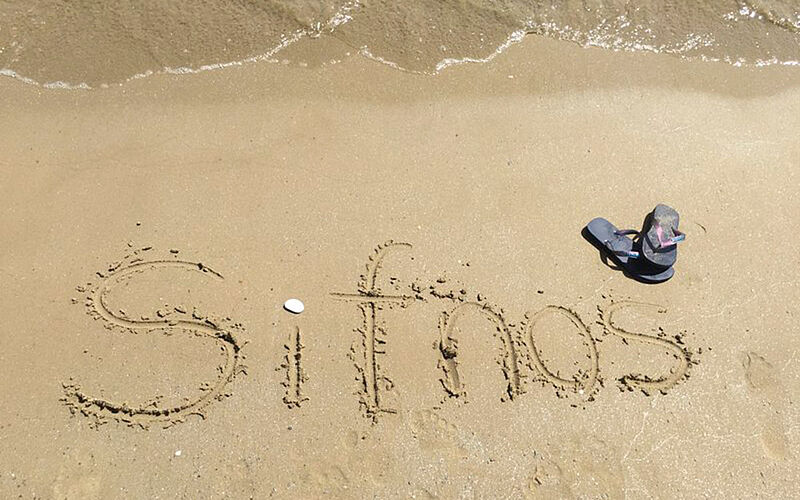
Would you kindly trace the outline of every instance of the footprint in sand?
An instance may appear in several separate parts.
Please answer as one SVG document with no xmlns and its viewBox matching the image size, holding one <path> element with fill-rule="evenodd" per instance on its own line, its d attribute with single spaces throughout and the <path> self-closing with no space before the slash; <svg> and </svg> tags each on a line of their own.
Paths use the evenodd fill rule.
<svg viewBox="0 0 800 500">
<path fill-rule="evenodd" d="M 765 358 L 756 353 L 750 352 L 744 355 L 742 363 L 744 368 L 744 375 L 747 386 L 751 393 L 763 401 L 765 408 L 759 419 L 761 427 L 761 441 L 766 454 L 771 458 L 778 460 L 786 459 L 789 454 L 789 446 L 783 422 L 783 414 L 786 409 L 788 401 L 788 396 L 778 372 Z"/>
<path fill-rule="evenodd" d="M 467 452 L 462 441 L 457 427 L 431 410 L 421 410 L 413 413 L 410 423 L 413 436 L 418 441 L 420 448 L 428 452 L 443 454 L 452 458 L 463 458 L 467 456 Z"/>
<path fill-rule="evenodd" d="M 333 495 L 341 497 L 350 489 L 351 485 L 350 472 L 339 464 L 320 462 L 311 464 L 308 469 L 302 477 L 307 488 L 309 488 L 316 494 L 323 496 Z"/>
<path fill-rule="evenodd" d="M 102 490 L 103 482 L 103 476 L 93 469 L 91 455 L 83 451 L 73 451 L 66 458 L 60 466 L 52 485 L 52 498 L 69 500 L 74 499 L 98 500 L 103 498 Z"/>
<path fill-rule="evenodd" d="M 525 498 L 532 500 L 539 499 L 602 498 L 624 498 L 624 473 L 620 462 L 618 449 L 607 443 L 588 436 L 583 438 L 576 437 L 559 441 L 558 445 L 537 454 L 531 471 L 528 477 L 527 488 L 524 492 Z"/>
<path fill-rule="evenodd" d="M 574 498 L 575 494 L 571 489 L 561 467 L 553 461 L 545 458 L 540 458 L 537 462 L 529 477 L 528 484 L 528 489 L 525 493 L 526 498 L 532 500 L 536 499 L 559 498 Z"/>
</svg>

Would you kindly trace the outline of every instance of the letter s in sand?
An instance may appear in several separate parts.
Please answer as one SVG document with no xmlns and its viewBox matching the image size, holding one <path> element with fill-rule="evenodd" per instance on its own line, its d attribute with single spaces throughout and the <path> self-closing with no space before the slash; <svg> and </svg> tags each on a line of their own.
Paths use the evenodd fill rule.
<svg viewBox="0 0 800 500">
<path fill-rule="evenodd" d="M 175 329 L 183 330 L 189 335 L 210 337 L 218 343 L 225 356 L 224 364 L 218 370 L 219 374 L 214 382 L 201 384 L 201 393 L 174 406 L 161 408 L 154 401 L 137 406 L 113 402 L 85 394 L 76 383 L 64 384 L 65 395 L 63 399 L 73 412 L 94 418 L 97 424 L 113 420 L 144 427 L 152 423 L 159 423 L 168 426 L 183 421 L 189 415 L 203 416 L 202 410 L 213 401 L 220 400 L 226 396 L 225 390 L 236 374 L 244 371 L 242 364 L 241 343 L 237 338 L 238 325 L 224 327 L 211 320 L 195 314 L 188 315 L 182 314 L 179 319 L 166 318 L 134 320 L 114 311 L 108 304 L 108 293 L 116 286 L 135 277 L 165 269 L 180 269 L 209 276 L 215 279 L 224 279 L 221 275 L 200 263 L 165 259 L 122 263 L 106 274 L 97 273 L 103 278 L 95 287 L 87 292 L 86 303 L 90 315 L 103 321 L 108 328 L 134 333 L 143 332 L 151 333 L 168 332 Z"/>
<path fill-rule="evenodd" d="M 620 378 L 619 382 L 625 387 L 632 389 L 639 389 L 646 393 L 650 391 L 657 390 L 664 393 L 687 375 L 690 359 L 688 352 L 676 343 L 666 339 L 639 333 L 630 332 L 619 327 L 614 324 L 614 314 L 622 309 L 633 308 L 646 308 L 663 314 L 667 310 L 659 305 L 629 301 L 622 301 L 611 305 L 601 314 L 605 328 L 611 333 L 620 337 L 625 340 L 635 340 L 663 348 L 672 353 L 677 360 L 677 364 L 668 375 L 658 378 L 653 378 L 642 375 L 626 375 Z"/>
</svg>

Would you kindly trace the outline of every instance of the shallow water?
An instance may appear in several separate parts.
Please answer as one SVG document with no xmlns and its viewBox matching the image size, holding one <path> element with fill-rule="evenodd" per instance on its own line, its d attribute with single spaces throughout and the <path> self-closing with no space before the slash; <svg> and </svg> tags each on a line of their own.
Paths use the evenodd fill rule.
<svg viewBox="0 0 800 500">
<path fill-rule="evenodd" d="M 737 66 L 800 65 L 800 2 L 788 0 L 642 0 L 637 2 L 618 0 L 411 0 L 404 2 L 384 0 L 231 0 L 214 2 L 139 0 L 104 2 L 93 0 L 0 0 L 0 74 L 54 87 L 86 88 L 118 83 L 160 72 L 187 73 L 261 60 L 299 62 L 284 49 L 302 41 L 306 53 L 319 49 L 327 55 L 331 45 L 347 48 L 334 53 L 326 62 L 357 54 L 374 59 L 403 70 L 434 74 L 454 64 L 487 61 L 529 33 L 610 49 L 667 53 L 687 58 L 726 62 Z"/>
</svg>

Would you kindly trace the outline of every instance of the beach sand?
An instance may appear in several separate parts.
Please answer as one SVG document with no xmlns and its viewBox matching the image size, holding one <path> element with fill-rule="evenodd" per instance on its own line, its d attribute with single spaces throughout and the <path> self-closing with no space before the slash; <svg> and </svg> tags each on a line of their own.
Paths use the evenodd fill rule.
<svg viewBox="0 0 800 500">
<path fill-rule="evenodd" d="M 252 64 L 193 75 L 160 75 L 86 92 L 46 89 L 7 78 L 0 80 L 1 308 L 0 496 L 7 498 L 784 498 L 798 496 L 799 255 L 792 236 L 799 230 L 800 78 L 795 67 L 739 68 L 657 54 L 612 52 L 531 36 L 487 64 L 452 67 L 435 77 L 406 73 L 357 56 L 332 64 Z M 581 236 L 581 228 L 597 215 L 634 229 L 659 201 L 677 208 L 685 234 L 673 280 L 654 286 L 634 282 L 608 266 Z M 301 316 L 285 312 L 281 304 L 294 296 L 306 304 Z"/>
</svg>

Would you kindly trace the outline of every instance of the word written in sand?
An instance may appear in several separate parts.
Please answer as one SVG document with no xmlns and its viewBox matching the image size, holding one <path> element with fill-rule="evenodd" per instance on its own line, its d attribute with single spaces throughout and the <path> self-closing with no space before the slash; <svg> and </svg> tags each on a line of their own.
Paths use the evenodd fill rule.
<svg viewBox="0 0 800 500">
<path fill-rule="evenodd" d="M 444 399 L 468 400 L 470 381 L 465 379 L 463 366 L 465 362 L 463 334 L 467 316 L 476 314 L 488 320 L 492 337 L 499 341 L 496 361 L 505 384 L 500 399 L 504 401 L 515 400 L 525 393 L 525 380 L 533 380 L 554 388 L 561 398 L 571 394 L 590 402 L 603 384 L 600 371 L 597 341 L 578 313 L 559 305 L 548 305 L 534 314 L 528 314 L 520 325 L 510 322 L 501 308 L 488 302 L 482 294 L 470 294 L 464 289 L 446 290 L 446 280 L 442 278 L 430 283 L 415 281 L 404 290 L 395 278 L 382 279 L 381 270 L 391 253 L 412 251 L 411 244 L 388 241 L 373 250 L 354 293 L 332 292 L 332 299 L 356 306 L 362 318 L 349 354 L 356 368 L 359 400 L 366 416 L 374 421 L 382 414 L 399 411 L 387 402 L 387 392 L 396 388 L 383 360 L 391 354 L 391 344 L 405 337 L 387 328 L 383 315 L 386 310 L 394 308 L 404 310 L 418 304 L 441 303 L 435 347 Z M 97 275 L 99 281 L 76 288 L 85 294 L 83 302 L 89 315 L 102 322 L 107 329 L 134 333 L 143 332 L 170 335 L 180 331 L 187 340 L 195 336 L 213 339 L 225 355 L 215 380 L 203 383 L 195 396 L 185 398 L 181 404 L 161 407 L 159 397 L 138 405 L 116 402 L 87 394 L 72 379 L 64 385 L 64 401 L 73 413 L 91 417 L 96 424 L 114 420 L 143 427 L 154 423 L 167 426 L 184 421 L 188 415 L 204 415 L 209 405 L 230 395 L 229 386 L 236 376 L 245 372 L 242 350 L 243 327 L 229 318 L 214 318 L 181 306 L 157 311 L 154 317 L 143 315 L 135 319 L 109 305 L 109 294 L 118 287 L 123 287 L 136 277 L 169 269 L 199 274 L 220 281 L 223 276 L 201 263 L 179 260 L 176 254 L 168 258 L 149 258 L 150 247 L 135 251 Z M 657 392 L 665 393 L 690 375 L 689 370 L 694 361 L 680 334 L 669 336 L 661 329 L 654 335 L 629 331 L 614 321 L 619 312 L 628 309 L 665 313 L 664 307 L 631 301 L 612 302 L 601 308 L 596 323 L 602 325 L 604 333 L 621 339 L 624 344 L 636 342 L 665 352 L 674 359 L 669 369 L 662 368 L 658 376 L 627 374 L 618 379 L 620 390 L 639 391 L 647 395 Z M 537 339 L 544 331 L 545 318 L 562 318 L 573 328 L 585 351 L 583 366 L 577 360 L 575 373 L 564 375 L 551 368 L 537 345 Z M 301 330 L 296 326 L 288 336 L 284 361 L 278 369 L 283 371 L 283 403 L 290 409 L 313 403 L 313 397 L 302 390 L 307 379 Z M 395 293 L 383 293 L 384 280 L 394 287 Z"/>
</svg>

